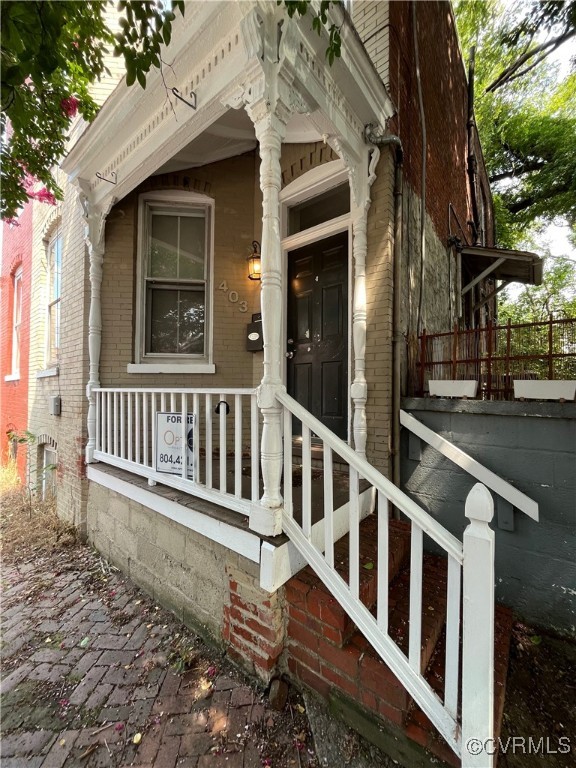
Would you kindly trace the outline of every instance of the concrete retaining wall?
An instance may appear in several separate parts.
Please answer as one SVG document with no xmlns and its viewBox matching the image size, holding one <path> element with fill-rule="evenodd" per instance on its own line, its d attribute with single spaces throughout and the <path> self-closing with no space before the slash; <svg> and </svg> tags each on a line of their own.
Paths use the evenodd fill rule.
<svg viewBox="0 0 576 768">
<path fill-rule="evenodd" d="M 500 499 L 495 499 L 496 509 L 493 526 L 496 532 L 496 597 L 529 621 L 566 633 L 574 632 L 576 619 L 576 405 L 553 403 L 489 402 L 417 399 L 403 401 L 404 409 L 536 501 L 540 510 L 540 522 L 535 522 Z M 402 430 L 402 482 L 405 490 L 461 540 L 466 523 L 464 504 L 467 494 L 476 480 L 428 446 Z"/>
</svg>

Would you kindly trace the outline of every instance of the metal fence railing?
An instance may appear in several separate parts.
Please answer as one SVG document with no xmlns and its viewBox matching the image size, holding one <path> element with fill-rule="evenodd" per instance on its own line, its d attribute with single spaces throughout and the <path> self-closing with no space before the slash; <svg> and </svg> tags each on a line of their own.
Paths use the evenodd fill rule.
<svg viewBox="0 0 576 768">
<path fill-rule="evenodd" d="M 421 396 L 429 392 L 429 380 L 474 380 L 478 382 L 478 398 L 489 400 L 506 400 L 514 398 L 513 381 L 522 379 L 549 380 L 576 380 L 576 318 L 564 319 L 551 318 L 547 321 L 532 323 L 499 325 L 491 323 L 484 327 L 461 331 L 456 327 L 450 333 L 428 334 L 424 331 L 420 337 L 415 379 L 418 391 L 413 394 Z"/>
</svg>

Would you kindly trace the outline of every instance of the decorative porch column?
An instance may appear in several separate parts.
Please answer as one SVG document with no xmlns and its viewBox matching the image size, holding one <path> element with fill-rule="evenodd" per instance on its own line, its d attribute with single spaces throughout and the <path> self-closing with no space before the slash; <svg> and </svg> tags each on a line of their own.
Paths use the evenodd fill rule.
<svg viewBox="0 0 576 768">
<path fill-rule="evenodd" d="M 282 272 L 279 194 L 281 186 L 281 170 L 280 161 L 282 140 L 285 134 L 288 113 L 281 102 L 277 102 L 277 108 L 273 110 L 267 98 L 260 98 L 257 102 L 247 106 L 247 110 L 254 123 L 261 158 L 260 185 L 263 197 L 263 223 L 261 249 L 261 306 L 264 349 L 263 376 L 258 392 L 258 403 L 263 416 L 263 428 L 261 442 L 261 460 L 264 492 L 259 505 L 254 505 L 250 518 L 250 528 L 265 535 L 275 535 L 281 533 L 281 519 L 283 500 L 280 489 L 283 460 L 282 427 L 282 409 L 276 399 L 276 394 L 285 389 L 282 380 L 282 365 L 284 345 L 282 338 L 282 308 L 285 304 L 282 289 Z"/>
<path fill-rule="evenodd" d="M 366 407 L 367 397 L 367 383 L 365 373 L 366 335 L 367 327 L 366 287 L 367 223 L 370 204 L 370 188 L 376 177 L 374 171 L 380 155 L 379 149 L 374 148 L 369 167 L 365 153 L 357 168 L 348 169 L 355 203 L 353 210 L 353 239 L 354 283 L 352 329 L 354 366 L 354 377 L 351 387 L 351 396 L 353 403 L 353 433 L 355 450 L 362 457 L 366 457 L 367 429 Z"/>
<path fill-rule="evenodd" d="M 81 196 L 86 225 L 84 238 L 88 253 L 89 263 L 90 295 L 90 303 L 88 325 L 89 376 L 86 388 L 86 395 L 89 401 L 87 421 L 88 438 L 85 457 L 87 464 L 94 463 L 94 452 L 96 448 L 96 398 L 93 390 L 100 386 L 99 371 L 102 329 L 101 298 L 102 269 L 104 253 L 104 239 L 105 215 L 90 204 L 85 196 Z"/>
</svg>

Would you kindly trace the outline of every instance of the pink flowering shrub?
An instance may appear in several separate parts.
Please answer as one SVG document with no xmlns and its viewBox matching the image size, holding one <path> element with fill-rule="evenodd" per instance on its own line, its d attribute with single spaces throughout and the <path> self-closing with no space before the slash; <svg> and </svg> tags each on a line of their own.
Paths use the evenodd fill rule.
<svg viewBox="0 0 576 768">
<path fill-rule="evenodd" d="M 73 118 L 77 114 L 79 102 L 79 100 L 73 96 L 61 99 L 60 106 L 62 110 L 69 118 Z"/>
</svg>

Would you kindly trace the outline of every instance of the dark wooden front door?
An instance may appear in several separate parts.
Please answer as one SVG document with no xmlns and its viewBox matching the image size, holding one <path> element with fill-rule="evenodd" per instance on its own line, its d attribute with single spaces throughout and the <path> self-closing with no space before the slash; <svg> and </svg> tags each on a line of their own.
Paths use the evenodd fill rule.
<svg viewBox="0 0 576 768">
<path fill-rule="evenodd" d="M 289 356 L 287 374 L 289 394 L 343 440 L 347 438 L 347 376 L 348 280 L 348 232 L 343 232 L 289 253 L 289 274 L 287 351 Z M 293 424 L 297 435 L 301 432 L 300 422 Z"/>
</svg>

